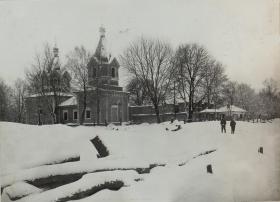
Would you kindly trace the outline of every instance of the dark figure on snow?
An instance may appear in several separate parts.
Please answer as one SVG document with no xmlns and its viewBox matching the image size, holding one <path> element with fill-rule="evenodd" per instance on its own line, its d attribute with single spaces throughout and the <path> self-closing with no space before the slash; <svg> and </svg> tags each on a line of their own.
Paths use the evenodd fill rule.
<svg viewBox="0 0 280 202">
<path fill-rule="evenodd" d="M 224 117 L 223 117 L 220 122 L 221 126 L 221 130 L 223 134 L 223 130 L 226 134 L 226 121 Z"/>
<path fill-rule="evenodd" d="M 235 130 L 236 123 L 233 118 L 232 118 L 230 122 L 231 132 L 231 134 L 234 134 Z"/>
</svg>

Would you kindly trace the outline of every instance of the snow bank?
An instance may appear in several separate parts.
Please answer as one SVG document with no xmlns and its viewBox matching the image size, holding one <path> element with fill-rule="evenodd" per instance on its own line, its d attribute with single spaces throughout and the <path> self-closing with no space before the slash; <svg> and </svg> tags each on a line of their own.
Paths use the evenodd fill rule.
<svg viewBox="0 0 280 202">
<path fill-rule="evenodd" d="M 73 196 L 74 194 L 88 190 L 96 186 L 98 186 L 107 182 L 118 181 L 116 180 L 124 182 L 124 186 L 129 186 L 134 183 L 135 183 L 134 179 L 138 178 L 138 174 L 134 171 L 113 171 L 111 172 L 97 173 L 93 173 L 85 175 L 79 180 L 74 183 L 72 183 L 50 190 L 44 192 L 40 194 L 34 194 L 18 200 L 18 202 L 26 202 L 24 201 L 33 202 L 38 202 L 38 201 L 42 202 L 46 202 L 57 201 L 64 198 Z"/>
<path fill-rule="evenodd" d="M 165 164 L 167 166 L 154 168 L 149 174 L 140 175 L 145 180 L 136 182 L 115 192 L 108 190 L 101 191 L 80 201 L 166 201 L 241 201 L 280 200 L 280 185 L 279 181 L 280 171 L 280 133 L 280 119 L 268 123 L 250 123 L 237 121 L 236 134 L 230 135 L 229 122 L 227 126 L 227 134 L 221 134 L 220 125 L 217 121 L 192 123 L 175 122 L 171 124 L 167 122 L 159 124 L 146 124 L 110 127 L 85 127 L 81 126 L 73 128 L 61 125 L 45 126 L 31 126 L 0 122 L 1 156 L 0 161 L 2 186 L 28 179 L 34 179 L 56 175 L 81 172 L 93 172 L 97 170 L 113 170 L 117 168 L 126 168 L 149 167 L 152 163 Z M 90 142 L 97 134 L 109 150 L 110 156 L 100 159 L 96 158 L 97 151 Z M 72 162 L 61 164 L 45 166 L 38 166 L 55 160 L 61 157 L 64 158 L 78 154 L 82 159 L 78 162 Z M 69 195 L 75 191 L 74 187 L 82 186 L 85 182 L 80 180 L 48 191 L 62 190 Z M 44 191 L 43 193 L 32 194 L 33 201 L 49 200 Z M 100 183 L 117 178 L 107 178 L 113 171 L 101 173 Z M 206 173 L 207 164 L 212 164 L 213 174 Z M 166 130 L 166 128 L 172 129 L 178 124 L 182 125 L 182 129 L 175 131 Z M 264 148 L 264 154 L 258 153 L 259 146 Z M 217 151 L 203 155 L 198 155 L 210 150 Z"/>
<path fill-rule="evenodd" d="M 93 161 L 96 159 L 97 151 L 96 150 L 89 141 L 89 139 L 95 137 L 99 131 L 105 130 L 100 127 L 91 128 L 93 127 L 82 127 L 73 128 L 63 125 L 50 125 L 38 126 L 19 124 L 14 123 L 0 122 L 0 146 L 1 150 L 0 159 L 0 174 L 2 175 L 26 168 L 30 168 L 47 164 L 51 164 L 62 161 L 69 158 L 81 156 L 81 161 Z"/>
<path fill-rule="evenodd" d="M 149 168 L 150 164 L 146 164 L 134 162 L 129 162 L 122 160 L 114 160 L 116 161 L 108 160 L 104 160 L 97 163 L 75 162 L 55 165 L 42 166 L 34 168 L 18 171 L 12 174 L 1 176 L 1 186 L 4 187 L 19 181 L 27 180 L 30 181 L 41 178 L 46 178 L 52 176 L 72 174 L 79 173 L 85 173 L 105 171 L 112 170 L 133 170 L 137 168 Z"/>
<path fill-rule="evenodd" d="M 41 191 L 44 191 L 36 187 L 25 182 L 18 182 L 10 186 L 5 188 L 3 192 L 3 195 L 5 195 L 9 197 L 10 199 L 15 200 L 31 194 L 43 192 Z"/>
</svg>

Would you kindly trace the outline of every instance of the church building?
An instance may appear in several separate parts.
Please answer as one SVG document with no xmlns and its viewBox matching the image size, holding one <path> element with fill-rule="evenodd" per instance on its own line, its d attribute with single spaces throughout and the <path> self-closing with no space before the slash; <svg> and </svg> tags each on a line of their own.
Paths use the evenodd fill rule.
<svg viewBox="0 0 280 202">
<path fill-rule="evenodd" d="M 120 66 L 116 58 L 111 56 L 106 47 L 105 29 L 101 26 L 100 31 L 100 38 L 94 54 L 93 54 L 87 67 L 88 73 L 88 80 L 86 109 L 84 115 L 84 124 L 101 124 L 127 122 L 129 117 L 128 106 L 129 93 L 123 91 L 123 88 L 119 86 L 119 70 Z M 64 94 L 62 101 L 58 106 L 56 117 L 59 123 L 63 123 L 67 124 L 74 123 L 79 123 L 83 113 L 84 105 L 84 95 L 83 91 L 76 91 L 69 94 Z M 31 98 L 39 100 L 40 96 L 31 95 L 27 100 L 26 105 L 27 103 L 27 123 L 32 124 L 38 124 L 38 119 L 42 120 L 42 124 L 50 124 L 50 120 L 42 118 L 47 113 L 43 113 L 41 108 L 39 109 L 35 104 L 39 102 L 28 102 Z"/>
</svg>

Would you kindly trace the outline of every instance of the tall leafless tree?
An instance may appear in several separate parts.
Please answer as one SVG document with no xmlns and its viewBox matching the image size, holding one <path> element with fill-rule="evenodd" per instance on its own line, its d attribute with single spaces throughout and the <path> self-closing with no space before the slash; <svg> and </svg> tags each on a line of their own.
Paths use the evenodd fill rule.
<svg viewBox="0 0 280 202">
<path fill-rule="evenodd" d="M 80 119 L 80 123 L 81 125 L 84 121 L 85 113 L 87 105 L 88 89 L 87 91 L 88 79 L 88 70 L 87 68 L 90 61 L 91 55 L 91 53 L 82 46 L 78 47 L 75 47 L 73 51 L 67 55 L 67 66 L 70 70 L 73 79 L 72 82 L 74 86 L 74 87 L 83 92 L 83 108 L 82 113 Z"/>
<path fill-rule="evenodd" d="M 130 102 L 134 105 L 140 105 L 138 106 L 149 103 L 148 96 L 147 98 L 147 93 L 145 89 L 142 85 L 141 81 L 140 81 L 136 78 L 132 78 L 129 82 L 126 87 L 126 89 L 130 94 Z"/>
<path fill-rule="evenodd" d="M 229 81 L 225 83 L 223 87 L 223 95 L 225 103 L 225 104 L 230 105 L 231 105 L 235 104 L 236 100 L 237 87 L 238 83 L 234 81 Z"/>
<path fill-rule="evenodd" d="M 240 107 L 241 107 L 249 112 L 254 111 L 255 111 L 254 107 L 255 103 L 254 104 L 256 94 L 253 88 L 251 88 L 248 84 L 242 83 L 238 83 L 236 87 L 236 105 Z"/>
<path fill-rule="evenodd" d="M 128 70 L 131 75 L 139 80 L 147 93 L 147 95 L 154 107 L 154 108 L 158 124 L 160 121 L 160 115 L 159 106 L 165 98 L 169 90 L 171 79 L 173 75 L 173 71 L 172 56 L 173 54 L 171 46 L 167 43 L 159 40 L 155 40 L 142 38 L 131 44 L 127 49 L 126 49 L 121 57 L 121 61 L 124 68 Z"/>
<path fill-rule="evenodd" d="M 210 108 L 211 104 L 212 103 L 213 103 L 215 108 L 217 107 L 218 101 L 221 94 L 222 86 L 227 80 L 227 78 L 224 72 L 224 68 L 221 63 L 216 61 L 212 59 L 208 63 L 203 73 L 203 77 L 204 77 L 202 81 L 203 94 L 205 95 L 205 99 L 207 103 L 207 107 Z"/>
<path fill-rule="evenodd" d="M 0 121 L 13 121 L 11 115 L 11 111 L 12 105 L 11 107 L 12 99 L 12 88 L 5 83 L 5 81 L 0 78 Z"/>
<path fill-rule="evenodd" d="M 271 78 L 270 79 L 266 79 L 263 83 L 263 87 L 260 92 L 259 94 L 262 104 L 264 110 L 267 115 L 271 117 L 272 116 L 274 116 L 280 113 L 280 112 L 276 110 L 279 109 L 280 102 L 279 97 L 279 93 L 277 81 Z"/>
<path fill-rule="evenodd" d="M 58 107 L 61 100 L 61 95 L 65 92 L 69 92 L 70 88 L 69 83 L 71 79 L 68 73 L 62 69 L 57 55 L 53 52 L 48 44 L 46 44 L 41 54 L 39 53 L 35 55 L 35 59 L 33 64 L 32 64 L 30 69 L 26 72 L 26 77 L 28 82 L 29 88 L 30 93 L 37 94 L 43 101 L 47 105 L 48 113 L 52 118 L 52 123 L 57 123 Z"/>
<path fill-rule="evenodd" d="M 24 116 L 25 112 L 25 106 L 24 101 L 27 95 L 27 84 L 25 80 L 21 79 L 17 79 L 14 84 L 14 88 L 13 97 L 14 104 L 16 117 L 16 121 L 21 123 L 24 122 L 25 118 Z"/>
<path fill-rule="evenodd" d="M 185 45 L 181 45 L 177 50 L 175 55 L 176 75 L 177 73 L 178 90 L 180 97 L 185 103 L 185 107 L 189 106 L 188 107 L 188 118 L 190 122 L 192 120 L 195 104 L 204 99 L 204 96 L 202 92 L 202 81 L 205 77 L 204 72 L 207 67 L 209 63 L 209 56 L 207 51 L 203 47 L 196 44 L 187 44 Z"/>
</svg>

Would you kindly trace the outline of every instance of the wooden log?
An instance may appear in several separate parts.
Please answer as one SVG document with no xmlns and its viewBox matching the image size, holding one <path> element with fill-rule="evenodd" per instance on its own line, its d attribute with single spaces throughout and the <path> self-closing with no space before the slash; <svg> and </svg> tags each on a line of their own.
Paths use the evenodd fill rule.
<svg viewBox="0 0 280 202">
<path fill-rule="evenodd" d="M 99 154 L 97 156 L 98 158 L 102 158 L 108 156 L 109 154 L 109 152 L 107 148 L 103 143 L 99 137 L 97 135 L 96 137 L 90 140 L 95 147 Z"/>
<path fill-rule="evenodd" d="M 259 147 L 258 152 L 262 154 L 263 154 L 263 147 Z"/>
<path fill-rule="evenodd" d="M 212 174 L 213 173 L 212 169 L 212 165 L 210 164 L 208 165 L 207 166 L 207 173 L 211 173 Z"/>
</svg>

